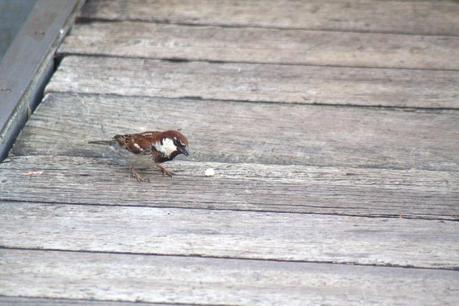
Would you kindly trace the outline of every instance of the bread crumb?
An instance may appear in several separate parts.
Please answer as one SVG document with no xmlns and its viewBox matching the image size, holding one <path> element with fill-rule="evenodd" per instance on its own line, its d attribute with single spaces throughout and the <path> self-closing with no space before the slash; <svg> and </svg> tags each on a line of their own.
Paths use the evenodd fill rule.
<svg viewBox="0 0 459 306">
<path fill-rule="evenodd" d="M 205 176 L 214 176 L 215 174 L 215 170 L 213 168 L 209 168 L 205 170 Z"/>
</svg>

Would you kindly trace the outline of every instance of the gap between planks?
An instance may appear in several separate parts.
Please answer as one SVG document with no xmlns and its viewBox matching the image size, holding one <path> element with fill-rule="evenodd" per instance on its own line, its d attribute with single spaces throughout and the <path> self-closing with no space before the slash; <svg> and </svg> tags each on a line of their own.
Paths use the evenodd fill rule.
<svg viewBox="0 0 459 306">
<path fill-rule="evenodd" d="M 115 98 L 149 99 L 179 100 L 192 101 L 218 101 L 226 103 L 266 104 L 283 106 L 288 105 L 298 106 L 301 105 L 307 105 L 316 107 L 333 108 L 351 108 L 388 111 L 401 112 L 410 112 L 440 114 L 459 110 L 456 108 L 426 107 L 405 107 L 374 105 L 364 105 L 321 103 L 313 103 L 309 104 L 290 102 L 289 103 L 269 101 L 255 101 L 238 99 L 240 100 L 222 99 L 218 100 L 212 99 L 204 99 L 199 96 L 190 96 L 168 97 L 150 95 L 132 95 L 126 96 L 121 94 L 111 93 L 86 93 L 71 91 L 54 91 L 48 90 L 44 96 L 43 100 L 46 100 L 48 95 L 64 95 L 86 97 L 98 96 L 102 97 Z M 171 60 L 160 60 L 167 62 L 183 62 L 178 60 Z"/>
<path fill-rule="evenodd" d="M 353 65 L 349 66 L 343 65 L 313 64 L 315 65 L 299 63 L 283 63 L 263 61 L 238 61 L 199 59 L 190 59 L 179 57 L 149 57 L 141 56 L 111 55 L 100 53 L 67 52 L 56 53 L 56 57 L 60 61 L 68 56 L 79 56 L 91 58 L 112 58 L 114 57 L 122 59 L 154 60 L 173 63 L 187 63 L 200 62 L 210 64 L 256 64 L 267 65 L 292 66 L 314 67 L 335 68 L 377 69 L 386 69 L 415 71 L 419 70 L 424 71 L 434 71 L 455 72 L 459 72 L 459 69 L 425 68 L 414 68 L 392 67 L 364 66 Z M 399 109 L 422 109 L 426 110 L 433 109 L 457 109 L 457 108 L 425 107 L 386 106 L 382 105 L 359 105 L 357 104 L 309 103 L 313 105 L 324 105 L 346 107 L 363 107 Z M 231 101 L 263 103 L 283 104 L 286 102 L 266 101 L 255 101 L 239 99 L 240 100 L 220 99 L 226 101 Z M 156 97 L 152 95 L 131 95 L 129 96 L 150 97 Z M 180 97 L 171 97 L 171 99 L 184 98 L 190 98 L 186 96 Z M 290 102 L 287 104 L 305 104 L 300 102 Z M 116 94 L 104 93 L 99 95 L 118 95 Z M 202 99 L 198 95 L 191 98 Z M 67 91 L 58 91 L 61 93 L 65 93 Z M 48 91 L 48 93 L 52 93 L 54 91 Z M 69 93 L 73 91 L 68 91 Z"/>
<path fill-rule="evenodd" d="M 218 259 L 164 256 L 123 255 L 64 252 L 54 252 L 52 257 L 48 251 L 0 250 L 0 294 L 48 297 L 54 298 L 103 299 L 121 301 L 229 304 L 252 305 L 260 302 L 262 296 L 264 303 L 277 304 L 303 305 L 305 300 L 315 304 L 338 304 L 348 301 L 365 305 L 377 303 L 383 300 L 389 303 L 408 303 L 435 305 L 453 304 L 457 299 L 457 271 L 369 267 L 344 265 L 252 261 L 228 259 Z"/>
<path fill-rule="evenodd" d="M 45 306 L 76 305 L 107 306 L 119 306 L 121 301 L 109 300 L 80 299 L 60 298 L 52 298 L 30 297 L 4 295 L 0 297 L 0 305 L 9 306 L 13 305 L 16 306 Z M 132 302 L 128 302 L 124 301 L 122 305 L 131 306 L 140 306 L 144 305 L 161 306 L 193 306 L 197 305 L 206 306 L 220 306 L 217 304 L 187 304 L 165 303 L 156 303 Z"/>
</svg>

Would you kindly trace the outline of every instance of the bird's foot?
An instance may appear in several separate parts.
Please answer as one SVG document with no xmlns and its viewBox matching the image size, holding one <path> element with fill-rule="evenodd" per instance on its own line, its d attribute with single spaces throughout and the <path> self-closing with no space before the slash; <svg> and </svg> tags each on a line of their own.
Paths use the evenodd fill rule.
<svg viewBox="0 0 459 306">
<path fill-rule="evenodd" d="M 150 182 L 150 180 L 149 179 L 144 177 L 131 166 L 130 168 L 131 174 L 132 177 L 136 179 L 136 181 L 140 183 L 145 182 Z"/>
<path fill-rule="evenodd" d="M 173 172 L 168 170 L 162 166 L 158 164 L 155 165 L 160 169 L 160 170 L 163 176 L 166 175 L 170 177 L 171 177 L 175 174 Z"/>
</svg>

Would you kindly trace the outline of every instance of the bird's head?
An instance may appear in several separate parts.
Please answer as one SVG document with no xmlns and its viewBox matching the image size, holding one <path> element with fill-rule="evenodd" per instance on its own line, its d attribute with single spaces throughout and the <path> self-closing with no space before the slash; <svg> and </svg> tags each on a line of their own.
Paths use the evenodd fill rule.
<svg viewBox="0 0 459 306">
<path fill-rule="evenodd" d="M 169 130 L 161 133 L 160 138 L 160 143 L 155 144 L 155 148 L 165 156 L 171 159 L 175 158 L 178 154 L 183 154 L 188 157 L 189 153 L 187 149 L 188 143 L 187 138 L 183 134 L 178 131 L 173 130 Z"/>
</svg>

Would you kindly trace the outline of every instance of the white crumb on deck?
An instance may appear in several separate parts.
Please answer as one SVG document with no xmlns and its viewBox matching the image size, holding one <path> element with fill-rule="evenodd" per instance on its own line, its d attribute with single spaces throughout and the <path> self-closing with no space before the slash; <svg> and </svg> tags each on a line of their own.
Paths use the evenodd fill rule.
<svg viewBox="0 0 459 306">
<path fill-rule="evenodd" d="M 205 170 L 205 176 L 214 176 L 215 174 L 215 170 L 213 168 L 209 168 Z"/>
</svg>

